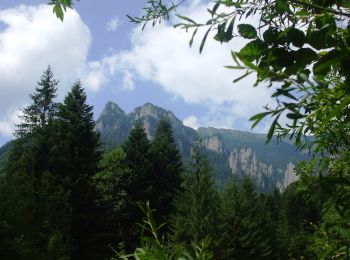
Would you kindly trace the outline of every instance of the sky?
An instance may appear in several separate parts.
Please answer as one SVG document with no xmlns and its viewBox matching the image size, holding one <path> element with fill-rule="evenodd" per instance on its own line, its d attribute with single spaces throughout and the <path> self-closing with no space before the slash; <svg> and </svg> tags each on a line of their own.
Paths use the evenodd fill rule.
<svg viewBox="0 0 350 260">
<path fill-rule="evenodd" d="M 147 1 L 105 0 L 98 1 L 84 0 L 75 3 L 74 10 L 68 10 L 63 23 L 55 17 L 46 0 L 1 0 L 0 5 L 0 146 L 13 138 L 14 125 L 19 123 L 18 116 L 23 108 L 31 102 L 29 96 L 33 93 L 43 71 L 50 65 L 56 79 L 60 81 L 57 101 L 61 101 L 77 79 L 81 80 L 87 92 L 89 104 L 94 106 L 95 119 L 99 116 L 108 101 L 113 101 L 128 113 L 137 107 L 149 102 L 171 111 L 188 126 L 195 128 L 206 126 L 251 131 L 249 117 L 263 110 L 263 106 L 274 103 L 271 97 L 271 90 L 263 86 L 254 87 L 254 75 L 234 84 L 233 80 L 244 72 L 226 69 L 224 66 L 233 64 L 230 54 L 231 50 L 239 50 L 245 43 L 240 37 L 227 44 L 222 44 L 211 39 L 214 34 L 210 34 L 202 54 L 198 50 L 204 31 L 199 31 L 192 47 L 189 47 L 190 33 L 184 30 L 173 28 L 173 24 L 179 21 L 177 17 L 171 17 L 171 21 L 162 23 L 154 27 L 148 26 L 142 31 L 141 27 L 129 22 L 126 15 L 140 16 Z M 203 0 L 192 0 L 177 9 L 177 13 L 187 16 L 204 23 L 208 18 L 208 3 Z M 268 122 L 264 122 L 254 129 L 254 132 L 266 132 Z"/>
</svg>

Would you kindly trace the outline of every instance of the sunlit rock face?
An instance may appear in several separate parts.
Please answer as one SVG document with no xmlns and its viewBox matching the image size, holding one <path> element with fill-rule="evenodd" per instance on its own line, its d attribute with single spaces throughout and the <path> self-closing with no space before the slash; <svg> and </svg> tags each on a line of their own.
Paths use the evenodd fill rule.
<svg viewBox="0 0 350 260">
<path fill-rule="evenodd" d="M 297 162 L 308 158 L 306 155 L 299 153 L 289 141 L 282 141 L 277 144 L 276 140 L 272 140 L 268 145 L 265 144 L 266 136 L 262 134 L 258 134 L 228 129 L 218 129 L 210 127 L 206 128 L 199 128 L 198 133 L 202 140 L 203 146 L 207 149 L 209 159 L 213 166 L 219 185 L 224 185 L 230 176 L 234 176 L 238 179 L 248 176 L 254 180 L 259 190 L 264 191 L 270 191 L 276 189 L 282 191 L 290 184 L 296 181 L 298 178 L 294 169 Z"/>
<path fill-rule="evenodd" d="M 218 129 L 210 127 L 206 128 L 199 128 L 198 131 L 184 125 L 172 112 L 148 103 L 136 108 L 133 112 L 127 114 L 116 104 L 112 102 L 108 102 L 104 110 L 96 122 L 96 131 L 100 133 L 102 143 L 105 149 L 110 149 L 124 142 L 126 139 L 134 123 L 138 120 L 142 122 L 149 139 L 152 140 L 160 120 L 165 119 L 171 123 L 175 140 L 184 160 L 187 161 L 190 156 L 191 146 L 194 139 L 197 135 L 201 138 L 204 149 L 213 168 L 214 176 L 218 186 L 224 186 L 231 177 L 241 178 L 247 176 L 252 178 L 260 191 L 283 190 L 291 183 L 296 181 L 297 177 L 294 171 L 295 164 L 299 161 L 307 158 L 305 155 L 298 153 L 293 145 L 288 142 L 282 142 L 278 144 L 273 140 L 269 145 L 265 145 L 265 135 L 246 132 L 228 129 Z"/>
</svg>

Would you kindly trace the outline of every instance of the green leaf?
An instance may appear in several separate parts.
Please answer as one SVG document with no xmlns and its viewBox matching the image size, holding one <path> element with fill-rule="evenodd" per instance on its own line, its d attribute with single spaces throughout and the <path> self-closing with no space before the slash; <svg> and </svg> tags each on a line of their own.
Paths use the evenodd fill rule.
<svg viewBox="0 0 350 260">
<path fill-rule="evenodd" d="M 251 62 L 260 58 L 261 54 L 267 47 L 261 40 L 254 40 L 248 43 L 240 50 L 239 55 L 244 58 Z"/>
<path fill-rule="evenodd" d="M 306 37 L 303 31 L 300 30 L 295 28 L 289 28 L 288 32 L 287 33 L 287 37 L 289 41 L 290 42 L 296 47 L 301 47 L 305 44 L 306 38 Z"/>
<path fill-rule="evenodd" d="M 239 77 L 233 80 L 233 83 L 235 83 L 241 80 L 254 72 L 255 71 L 247 71 L 246 73 Z"/>
<path fill-rule="evenodd" d="M 286 13 L 290 13 L 291 11 L 289 6 L 288 1 L 284 0 L 276 0 L 275 7 L 276 12 L 280 14 Z"/>
<path fill-rule="evenodd" d="M 254 121 L 253 125 L 250 127 L 253 128 L 263 119 L 268 115 L 272 113 L 269 111 L 270 112 L 265 112 L 257 114 L 253 116 L 248 120 L 250 121 Z"/>
<path fill-rule="evenodd" d="M 266 143 L 269 143 L 271 140 L 275 131 L 276 127 L 277 124 L 278 126 L 278 121 L 281 114 L 279 114 L 274 120 L 272 124 L 271 125 L 266 138 Z"/>
<path fill-rule="evenodd" d="M 318 50 L 325 49 L 329 47 L 327 39 L 327 34 L 319 30 L 314 30 L 316 31 L 311 31 L 307 36 L 307 40 L 310 45 L 314 48 Z"/>
<path fill-rule="evenodd" d="M 193 24 L 197 24 L 195 21 L 185 16 L 183 16 L 176 14 L 176 16 L 183 20 L 184 20 Z"/>
<path fill-rule="evenodd" d="M 193 33 L 191 38 L 189 42 L 189 46 L 192 47 L 194 38 L 198 30 L 198 28 L 196 28 Z"/>
<path fill-rule="evenodd" d="M 278 34 L 277 30 L 274 28 L 271 27 L 269 28 L 263 33 L 263 37 L 264 41 L 268 44 L 274 44 L 276 41 Z"/>
<path fill-rule="evenodd" d="M 205 34 L 202 40 L 199 50 L 200 54 L 202 53 L 206 40 L 209 33 L 211 29 L 211 27 L 210 27 Z"/>
<path fill-rule="evenodd" d="M 56 4 L 53 9 L 53 11 L 60 20 L 63 21 L 64 17 L 64 13 L 62 8 L 60 4 Z"/>
<path fill-rule="evenodd" d="M 220 1 L 216 3 L 213 8 L 211 12 L 212 16 L 215 14 L 221 3 L 220 2 Z"/>
<path fill-rule="evenodd" d="M 263 37 L 266 44 L 277 46 L 278 45 L 284 45 L 287 41 L 287 32 L 283 31 L 280 31 L 276 28 L 270 27 L 270 28 L 266 30 L 263 34 Z"/>
<path fill-rule="evenodd" d="M 247 39 L 253 39 L 257 37 L 257 33 L 256 28 L 249 24 L 239 24 L 238 27 L 238 31 L 241 36 Z"/>
<path fill-rule="evenodd" d="M 330 71 L 332 66 L 335 66 L 339 64 L 343 57 L 344 56 L 342 51 L 337 50 L 333 50 L 324 55 L 323 55 L 319 61 L 314 65 L 313 70 L 313 71 L 316 76 L 320 76 L 322 77 L 326 76 L 329 71 Z"/>
<path fill-rule="evenodd" d="M 298 113 L 289 113 L 285 116 L 287 116 L 287 118 L 294 120 L 298 120 L 304 117 L 302 114 Z"/>
</svg>

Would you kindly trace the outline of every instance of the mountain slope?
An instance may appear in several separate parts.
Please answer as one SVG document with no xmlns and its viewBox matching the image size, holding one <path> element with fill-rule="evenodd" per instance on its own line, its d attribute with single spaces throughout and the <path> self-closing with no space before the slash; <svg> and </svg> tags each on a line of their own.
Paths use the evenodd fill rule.
<svg viewBox="0 0 350 260">
<path fill-rule="evenodd" d="M 108 149 L 120 144 L 125 141 L 134 123 L 139 119 L 143 124 L 146 132 L 149 139 L 153 139 L 159 122 L 163 118 L 167 119 L 172 125 L 174 136 L 181 154 L 185 157 L 189 157 L 191 144 L 196 134 L 196 130 L 183 125 L 182 121 L 175 117 L 175 115 L 170 111 L 165 110 L 152 104 L 148 103 L 136 108 L 132 113 L 126 115 L 124 111 L 119 108 L 117 104 L 109 102 L 106 105 L 104 110 L 96 122 L 96 130 L 100 135 L 103 146 Z"/>
<path fill-rule="evenodd" d="M 266 136 L 262 134 L 258 134 L 234 130 L 209 128 L 198 128 L 198 135 L 202 138 L 204 146 L 209 150 L 208 156 L 213 165 L 215 172 L 220 173 L 218 177 L 219 184 L 224 184 L 230 175 L 234 175 L 238 177 L 249 176 L 256 181 L 257 186 L 261 190 L 272 190 L 276 188 L 282 190 L 291 183 L 298 179 L 294 172 L 294 166 L 298 161 L 307 159 L 307 156 L 298 152 L 292 144 L 283 141 L 278 143 L 274 139 L 267 145 L 265 144 Z"/>
<path fill-rule="evenodd" d="M 123 143 L 126 139 L 133 125 L 138 119 L 142 121 L 149 139 L 153 138 L 160 119 L 166 118 L 172 125 L 175 140 L 182 155 L 185 161 L 190 157 L 191 145 L 194 139 L 197 135 L 202 139 L 202 143 L 205 149 L 214 171 L 214 175 L 217 185 L 222 188 L 232 176 L 239 178 L 246 176 L 250 176 L 255 182 L 259 190 L 264 191 L 270 191 L 276 189 L 283 190 L 291 183 L 298 179 L 294 172 L 294 167 L 298 161 L 307 159 L 307 155 L 297 152 L 294 146 L 288 141 L 277 143 L 276 140 L 272 140 L 269 145 L 265 145 L 266 135 L 227 129 L 218 129 L 210 127 L 204 128 L 199 128 L 198 131 L 184 125 L 172 112 L 148 103 L 136 108 L 133 112 L 127 114 L 116 104 L 112 102 L 108 102 L 100 116 L 96 122 L 96 130 L 100 135 L 102 147 L 108 150 Z M 0 148 L 0 168 L 6 158 L 12 142 L 9 143 Z"/>
<path fill-rule="evenodd" d="M 148 103 L 136 108 L 132 113 L 126 115 L 116 104 L 109 102 L 97 122 L 96 131 L 100 133 L 102 142 L 110 148 L 123 142 L 126 138 L 133 124 L 140 119 L 143 123 L 148 137 L 152 139 L 160 119 L 165 118 L 169 120 L 172 126 L 178 147 L 185 160 L 189 157 L 192 141 L 197 134 L 201 138 L 209 159 L 213 167 L 216 181 L 219 186 L 223 186 L 231 176 L 241 177 L 245 176 L 249 176 L 254 179 L 259 189 L 263 191 L 272 190 L 276 188 L 282 190 L 297 179 L 294 171 L 294 167 L 297 162 L 307 158 L 306 155 L 298 153 L 293 145 L 288 142 L 277 143 L 273 140 L 269 145 L 265 145 L 266 136 L 262 134 L 258 134 L 227 129 L 218 129 L 210 127 L 206 128 L 199 128 L 198 131 L 183 125 L 182 121 L 177 118 L 172 112 Z"/>
</svg>

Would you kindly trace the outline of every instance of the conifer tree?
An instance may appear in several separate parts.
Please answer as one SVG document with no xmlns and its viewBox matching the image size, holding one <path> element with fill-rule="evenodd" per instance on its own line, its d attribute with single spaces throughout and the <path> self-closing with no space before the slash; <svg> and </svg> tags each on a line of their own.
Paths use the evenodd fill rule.
<svg viewBox="0 0 350 260">
<path fill-rule="evenodd" d="M 56 94 L 58 82 L 59 81 L 55 80 L 52 72 L 50 66 L 44 72 L 40 80 L 37 84 L 34 94 L 30 95 L 33 103 L 27 107 L 23 109 L 23 114 L 21 118 L 23 122 L 17 126 L 16 135 L 22 137 L 28 134 L 32 133 L 36 130 L 42 129 L 50 123 L 53 119 L 55 115 L 57 108 L 57 104 L 53 101 L 57 94 Z"/>
<path fill-rule="evenodd" d="M 1 199 L 4 208 L 0 217 L 13 230 L 15 239 L 14 245 L 19 244 L 15 242 L 20 238 L 23 251 L 22 257 L 36 259 L 68 256 L 70 248 L 69 242 L 69 235 L 65 229 L 67 225 L 64 217 L 67 212 L 65 199 L 67 194 L 60 189 L 50 171 L 52 158 L 49 152 L 54 143 L 52 136 L 57 109 L 57 105 L 54 101 L 58 82 L 54 78 L 50 67 L 44 72 L 35 90 L 34 94 L 30 95 L 33 103 L 23 110 L 22 123 L 17 126 L 16 134 L 18 138 L 14 143 L 5 166 L 5 174 L 1 183 Z M 59 239 L 60 247 L 54 246 Z"/>
<path fill-rule="evenodd" d="M 126 166 L 131 170 L 130 177 L 130 186 L 127 191 L 135 202 L 144 202 L 150 199 L 154 191 L 153 166 L 151 158 L 150 149 L 150 143 L 148 139 L 142 124 L 140 121 L 137 121 L 134 126 L 125 142 L 122 147 L 126 154 Z"/>
<path fill-rule="evenodd" d="M 128 224 L 132 216 L 131 214 L 136 209 L 127 191 L 130 184 L 131 171 L 127 167 L 125 162 L 126 154 L 121 147 L 118 147 L 104 155 L 100 163 L 100 171 L 93 177 L 97 192 L 97 206 L 102 210 L 101 220 L 103 224 L 100 237 L 106 245 L 110 244 L 115 245 L 125 241 L 129 234 Z"/>
<path fill-rule="evenodd" d="M 220 239 L 219 232 L 220 214 L 220 208 L 219 197 L 214 187 L 214 183 L 212 177 L 212 170 L 206 157 L 201 148 L 199 140 L 196 140 L 192 149 L 192 154 L 190 163 L 185 172 L 184 182 L 183 184 L 182 191 L 176 199 L 175 206 L 175 213 L 172 218 L 173 240 L 178 243 L 184 243 L 188 246 L 190 246 L 192 242 L 199 244 L 205 239 L 207 238 L 211 239 L 210 249 L 219 256 L 220 255 L 217 249 Z"/>
<path fill-rule="evenodd" d="M 52 148 L 51 153 L 57 155 L 55 159 L 53 170 L 59 176 L 66 191 L 70 193 L 71 219 L 70 223 L 72 242 L 72 259 L 86 259 L 93 258 L 98 250 L 98 245 L 96 241 L 97 229 L 97 213 L 95 205 L 95 191 L 91 182 L 91 178 L 96 174 L 100 157 L 100 152 L 98 151 L 99 141 L 99 137 L 94 131 L 95 124 L 93 117 L 92 107 L 86 103 L 87 96 L 78 80 L 64 99 L 64 103 L 59 106 L 58 118 L 56 136 L 57 144 Z"/>
<path fill-rule="evenodd" d="M 238 194 L 236 191 L 236 187 L 234 186 L 227 190 L 235 192 L 231 195 L 227 192 L 226 193 L 225 212 L 226 220 L 229 230 L 226 234 L 226 239 L 231 239 L 231 243 L 227 248 L 232 250 L 228 252 L 231 259 L 271 259 L 272 253 L 272 249 L 271 245 L 272 241 L 271 234 L 269 231 L 270 225 L 268 215 L 259 198 L 251 181 L 246 177 Z"/>
<path fill-rule="evenodd" d="M 181 156 L 174 139 L 170 123 L 164 119 L 160 121 L 153 141 L 151 145 L 151 152 L 154 168 L 155 194 L 153 208 L 157 210 L 156 218 L 161 219 L 160 223 L 166 221 L 173 209 L 173 201 L 177 192 L 180 188 L 181 184 L 181 179 L 182 165 Z"/>
<path fill-rule="evenodd" d="M 126 192 L 130 198 L 132 203 L 128 211 L 129 213 L 129 219 L 125 224 L 125 228 L 129 229 L 129 236 L 125 238 L 126 246 L 131 249 L 139 244 L 138 234 L 139 234 L 137 223 L 142 222 L 142 213 L 136 203 L 152 200 L 154 192 L 154 181 L 153 166 L 150 153 L 150 143 L 141 122 L 137 121 L 134 126 L 129 135 L 128 138 L 122 146 L 123 151 L 125 152 L 125 167 L 131 170 L 128 179 L 129 182 L 126 188 Z M 152 206 L 153 201 L 151 201 Z"/>
<path fill-rule="evenodd" d="M 223 193 L 222 200 L 223 222 L 223 237 L 224 237 L 222 245 L 222 255 L 223 259 L 235 259 L 237 250 L 238 251 L 242 249 L 238 241 L 238 234 L 237 232 L 239 221 L 237 209 L 239 208 L 240 198 L 240 191 L 238 186 L 232 178 L 227 185 Z"/>
</svg>

